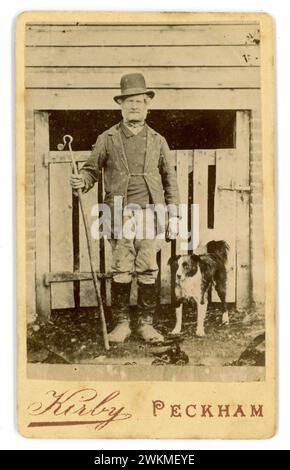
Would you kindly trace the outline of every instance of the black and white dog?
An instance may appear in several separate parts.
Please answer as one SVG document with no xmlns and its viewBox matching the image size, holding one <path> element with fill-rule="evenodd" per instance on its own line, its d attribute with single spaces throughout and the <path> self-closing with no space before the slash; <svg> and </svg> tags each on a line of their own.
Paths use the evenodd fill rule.
<svg viewBox="0 0 290 470">
<path fill-rule="evenodd" d="M 190 255 L 178 255 L 169 261 L 173 269 L 176 273 L 176 283 L 175 287 L 176 301 L 176 324 L 171 334 L 180 334 L 182 325 L 182 309 L 183 303 L 194 300 L 197 305 L 197 323 L 196 336 L 205 336 L 204 327 L 204 322 L 206 314 L 208 302 L 208 292 L 213 285 L 222 303 L 222 324 L 229 324 L 229 319 L 226 302 L 226 290 L 227 276 L 226 265 L 229 246 L 224 240 L 220 241 L 211 241 L 206 244 L 206 253 L 199 255 L 194 254 Z"/>
</svg>

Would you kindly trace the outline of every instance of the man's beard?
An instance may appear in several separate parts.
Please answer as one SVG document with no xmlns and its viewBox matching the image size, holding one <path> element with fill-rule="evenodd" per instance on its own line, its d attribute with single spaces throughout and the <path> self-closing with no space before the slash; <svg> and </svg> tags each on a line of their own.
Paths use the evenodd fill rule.
<svg viewBox="0 0 290 470">
<path fill-rule="evenodd" d="M 143 112 L 142 114 L 139 118 L 137 117 L 133 117 L 131 118 L 125 115 L 125 113 L 122 113 L 123 120 L 125 124 L 125 125 L 133 127 L 139 127 L 144 125 L 145 124 L 145 120 L 147 116 L 147 112 L 144 114 Z"/>
</svg>

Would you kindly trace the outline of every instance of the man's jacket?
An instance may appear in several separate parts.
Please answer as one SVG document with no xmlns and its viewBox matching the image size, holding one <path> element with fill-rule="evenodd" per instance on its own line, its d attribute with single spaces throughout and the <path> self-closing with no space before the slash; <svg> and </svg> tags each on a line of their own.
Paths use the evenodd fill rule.
<svg viewBox="0 0 290 470">
<path fill-rule="evenodd" d="M 104 202 L 113 208 L 114 196 L 121 196 L 123 199 L 123 206 L 126 206 L 127 191 L 130 175 L 128 164 L 124 150 L 121 136 L 120 123 L 118 123 L 100 135 L 97 140 L 91 155 L 82 168 L 80 173 L 84 176 L 85 186 L 84 192 L 89 191 L 99 179 L 101 169 L 104 169 L 105 197 Z M 168 145 L 165 138 L 145 124 L 147 127 L 147 142 L 144 166 L 144 177 L 150 193 L 153 204 L 167 204 L 170 216 L 178 215 L 178 209 L 179 199 L 176 175 Z"/>
</svg>

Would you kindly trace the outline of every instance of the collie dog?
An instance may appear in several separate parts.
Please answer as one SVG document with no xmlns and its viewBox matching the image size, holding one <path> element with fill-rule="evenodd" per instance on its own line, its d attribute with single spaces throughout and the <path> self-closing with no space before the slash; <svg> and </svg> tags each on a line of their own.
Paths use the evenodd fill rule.
<svg viewBox="0 0 290 470">
<path fill-rule="evenodd" d="M 182 325 L 182 307 L 185 302 L 195 301 L 197 305 L 197 322 L 196 335 L 200 337 L 205 336 L 204 327 L 204 322 L 207 310 L 208 300 L 208 293 L 213 285 L 222 303 L 222 324 L 229 324 L 229 319 L 226 301 L 226 292 L 227 276 L 226 265 L 229 246 L 224 240 L 218 241 L 211 241 L 206 244 L 206 253 L 199 255 L 194 254 L 190 255 L 179 255 L 168 260 L 176 274 L 175 294 L 176 296 L 176 324 L 171 334 L 180 334 Z"/>
</svg>

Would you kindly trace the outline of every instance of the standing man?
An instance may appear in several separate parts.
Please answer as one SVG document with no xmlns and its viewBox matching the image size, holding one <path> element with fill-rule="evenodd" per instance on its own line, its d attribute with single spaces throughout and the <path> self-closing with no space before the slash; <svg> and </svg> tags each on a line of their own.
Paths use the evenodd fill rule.
<svg viewBox="0 0 290 470">
<path fill-rule="evenodd" d="M 89 191 L 98 180 L 102 167 L 104 171 L 105 191 L 105 203 L 110 207 L 112 214 L 120 210 L 123 226 L 130 224 L 130 236 L 123 233 L 116 237 L 115 230 L 111 230 L 114 234 L 110 241 L 112 248 L 112 269 L 113 277 L 111 287 L 112 310 L 115 327 L 109 335 L 109 342 L 122 343 L 131 335 L 129 313 L 129 307 L 132 273 L 136 271 L 138 288 L 138 319 L 137 334 L 147 342 L 151 343 L 163 341 L 163 336 L 153 328 L 153 316 L 157 303 L 156 282 L 158 271 L 156 255 L 159 248 L 156 224 L 154 236 L 147 238 L 145 231 L 149 223 L 147 208 L 160 204 L 167 206 L 168 214 L 167 238 L 175 239 L 177 235 L 179 198 L 175 171 L 171 161 L 169 148 L 165 139 L 145 123 L 149 103 L 155 94 L 153 90 L 147 90 L 144 77 L 139 73 L 130 73 L 121 77 L 121 94 L 113 98 L 121 107 L 123 120 L 99 136 L 90 157 L 82 168 L 79 176 L 71 175 L 71 185 L 74 190 L 81 188 L 83 192 Z M 117 197 L 122 202 L 121 206 L 113 207 Z M 140 235 L 140 219 L 143 223 Z"/>
</svg>

